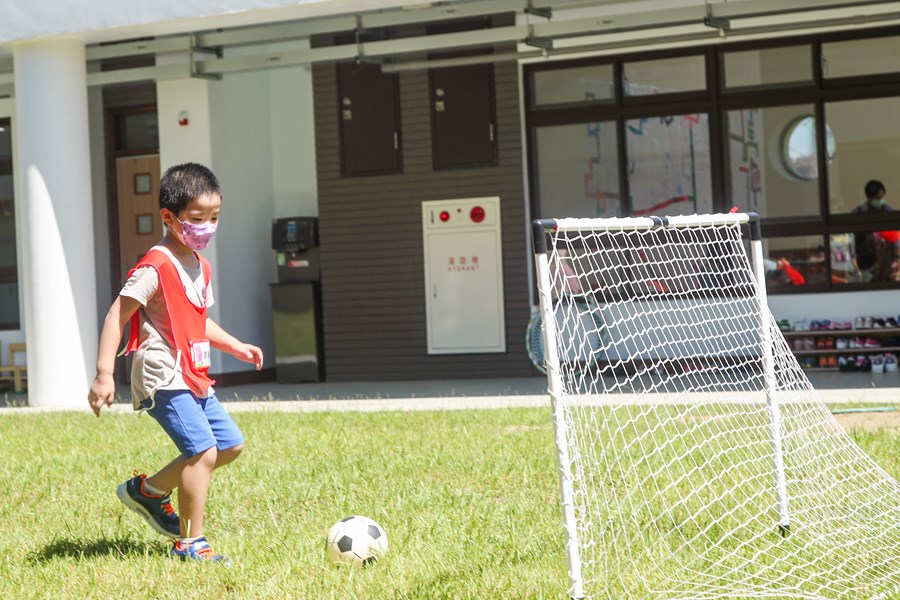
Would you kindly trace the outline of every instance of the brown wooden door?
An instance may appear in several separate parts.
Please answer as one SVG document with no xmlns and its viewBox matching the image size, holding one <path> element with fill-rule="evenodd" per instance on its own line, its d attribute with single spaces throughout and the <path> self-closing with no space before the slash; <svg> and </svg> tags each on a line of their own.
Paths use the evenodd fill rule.
<svg viewBox="0 0 900 600">
<path fill-rule="evenodd" d="M 162 226 L 158 204 L 160 172 L 160 163 L 158 154 L 133 157 L 124 157 L 116 159 L 117 194 L 119 247 L 119 282 L 124 284 L 128 272 L 147 251 L 162 238 Z"/>
</svg>

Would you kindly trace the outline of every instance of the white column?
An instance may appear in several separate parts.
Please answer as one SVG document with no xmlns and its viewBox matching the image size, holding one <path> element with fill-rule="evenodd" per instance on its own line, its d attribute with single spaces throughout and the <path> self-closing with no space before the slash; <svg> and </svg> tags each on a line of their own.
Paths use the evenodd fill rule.
<svg viewBox="0 0 900 600">
<path fill-rule="evenodd" d="M 67 40 L 16 43 L 13 48 L 15 83 L 17 165 L 16 172 L 19 183 L 15 209 L 22 216 L 18 233 L 23 253 L 21 264 L 28 363 L 28 405 L 87 409 L 86 394 L 95 373 L 98 332 L 90 171 L 85 48 L 83 42 Z"/>
</svg>

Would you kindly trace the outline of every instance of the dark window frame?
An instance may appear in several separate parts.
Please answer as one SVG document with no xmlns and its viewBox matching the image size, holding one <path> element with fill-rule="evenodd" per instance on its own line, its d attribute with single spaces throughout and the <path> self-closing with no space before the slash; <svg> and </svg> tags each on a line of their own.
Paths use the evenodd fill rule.
<svg viewBox="0 0 900 600">
<path fill-rule="evenodd" d="M 0 283 L 5 284 L 15 284 L 18 288 L 21 284 L 19 277 L 18 264 L 21 257 L 17 255 L 16 264 L 9 267 L 0 267 Z M 20 305 L 19 314 L 15 322 L 4 322 L 0 321 L 0 331 L 12 331 L 21 329 L 22 325 L 22 310 Z M 5 159 L 0 162 L 0 166 L 4 173 L 8 171 L 11 176 L 15 179 L 14 160 L 11 156 L 10 159 Z M 11 117 L 2 117 L 0 120 L 0 125 L 11 131 L 13 125 Z M 17 233 L 14 228 L 14 237 Z"/>
<path fill-rule="evenodd" d="M 696 47 L 564 60 L 524 65 L 523 88 L 531 215 L 541 215 L 537 169 L 536 130 L 541 127 L 607 121 L 617 122 L 620 201 L 621 214 L 628 214 L 627 151 L 623 125 L 629 119 L 675 114 L 707 113 L 709 120 L 713 205 L 713 210 L 727 212 L 727 178 L 726 149 L 727 111 L 804 104 L 812 105 L 815 119 L 819 167 L 819 215 L 811 216 L 761 219 L 763 238 L 821 236 L 824 248 L 829 248 L 829 236 L 838 233 L 900 229 L 900 209 L 890 213 L 836 214 L 829 213 L 828 171 L 825 155 L 825 109 L 828 102 L 900 97 L 900 72 L 824 79 L 821 70 L 822 44 L 837 41 L 858 40 L 900 35 L 900 27 L 892 26 L 852 32 L 847 31 L 764 40 L 729 42 Z M 771 86 L 748 86 L 724 89 L 724 54 L 728 52 L 806 45 L 811 49 L 812 81 L 787 82 Z M 698 55 L 706 55 L 707 89 L 702 92 L 684 92 L 651 96 L 624 96 L 622 92 L 623 64 L 637 61 Z M 541 71 L 612 64 L 616 97 L 600 102 L 539 106 L 534 106 L 534 74 Z M 826 260 L 826 284 L 773 290 L 774 294 L 900 289 L 900 282 L 831 284 L 831 261 Z"/>
</svg>

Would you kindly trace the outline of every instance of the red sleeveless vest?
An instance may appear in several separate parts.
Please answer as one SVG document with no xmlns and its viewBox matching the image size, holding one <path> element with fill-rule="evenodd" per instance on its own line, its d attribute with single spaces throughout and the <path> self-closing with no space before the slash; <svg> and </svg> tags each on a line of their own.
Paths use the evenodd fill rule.
<svg viewBox="0 0 900 600">
<path fill-rule="evenodd" d="M 153 267 L 157 272 L 159 280 L 159 290 L 163 295 L 166 308 L 166 318 L 174 339 L 165 339 L 176 350 L 182 376 L 192 392 L 199 397 L 205 397 L 210 386 L 215 383 L 208 375 L 208 366 L 196 368 L 192 355 L 192 342 L 208 341 L 206 333 L 206 290 L 209 286 L 211 275 L 211 267 L 206 259 L 195 253 L 200 262 L 205 284 L 203 303 L 202 307 L 195 306 L 187 297 L 179 271 L 165 252 L 152 248 L 128 274 L 129 278 L 137 268 L 145 266 Z M 129 341 L 125 349 L 126 354 L 133 352 L 139 346 L 140 318 L 140 310 L 132 316 Z"/>
</svg>

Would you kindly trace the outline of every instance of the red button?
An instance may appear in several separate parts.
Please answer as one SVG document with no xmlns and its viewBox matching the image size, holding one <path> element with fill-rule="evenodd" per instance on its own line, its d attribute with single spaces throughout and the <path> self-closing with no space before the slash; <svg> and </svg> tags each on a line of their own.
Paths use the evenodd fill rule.
<svg viewBox="0 0 900 600">
<path fill-rule="evenodd" d="M 485 217 L 485 210 L 480 206 L 476 206 L 471 209 L 470 213 L 470 217 L 473 222 L 478 223 L 482 222 Z"/>
<path fill-rule="evenodd" d="M 450 214 L 449 212 L 445 210 L 440 213 L 439 217 L 442 222 L 447 222 L 450 218 Z"/>
</svg>

